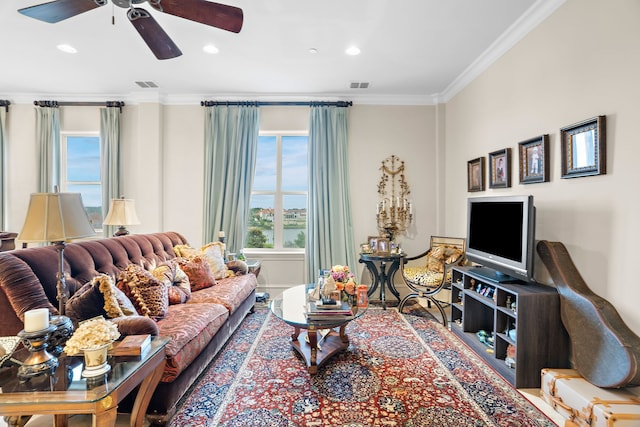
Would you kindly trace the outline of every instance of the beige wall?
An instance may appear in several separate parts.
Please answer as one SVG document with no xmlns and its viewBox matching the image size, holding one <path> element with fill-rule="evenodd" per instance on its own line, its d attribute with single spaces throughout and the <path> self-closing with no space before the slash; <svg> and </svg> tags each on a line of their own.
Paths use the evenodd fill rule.
<svg viewBox="0 0 640 427">
<path fill-rule="evenodd" d="M 638 23 L 640 3 L 634 0 L 568 0 L 563 6 L 446 105 L 446 230 L 448 234 L 464 234 L 465 218 L 465 199 L 469 196 L 515 194 L 534 194 L 537 210 L 537 239 L 560 241 L 565 244 L 582 275 L 593 291 L 612 302 L 627 323 L 636 333 L 640 333 L 640 313 L 637 309 L 640 292 L 635 276 L 639 237 L 638 213 L 640 209 L 637 160 L 640 156 L 640 145 L 637 140 L 637 125 L 640 114 L 640 55 L 640 27 Z M 526 185 L 518 184 L 517 156 L 513 157 L 512 188 L 474 193 L 466 193 L 466 161 L 509 146 L 516 153 L 518 142 L 546 133 L 550 135 L 551 159 L 551 182 Z M 607 115 L 607 175 L 570 179 L 560 179 L 560 128 L 599 115 Z M 538 259 L 536 279 L 547 282 L 548 275 Z"/>
<path fill-rule="evenodd" d="M 146 103 L 126 105 L 121 116 L 121 142 L 123 177 L 123 194 L 134 199 L 141 224 L 128 227 L 133 234 L 169 230 L 179 231 L 195 246 L 202 245 L 204 152 L 204 109 L 197 105 L 168 105 Z M 416 220 L 403 245 L 408 254 L 425 250 L 429 235 L 435 234 L 436 185 L 435 170 L 435 108 L 426 106 L 411 107 L 397 106 L 356 106 L 349 108 L 349 134 L 350 174 L 355 240 L 358 245 L 370 235 L 377 234 L 374 211 L 377 200 L 380 161 L 394 153 L 406 162 L 406 176 L 412 191 Z M 11 104 L 9 115 L 9 230 L 19 230 L 25 215 L 30 193 L 37 190 L 36 170 L 35 115 L 33 105 Z M 282 286 L 304 282 L 303 259 L 290 254 L 279 258 L 271 256 L 261 270 L 260 285 Z M 308 131 L 309 107 L 264 107 L 261 112 L 261 131 Z M 71 132 L 99 129 L 99 109 L 95 107 L 61 107 L 61 130 Z"/>
</svg>

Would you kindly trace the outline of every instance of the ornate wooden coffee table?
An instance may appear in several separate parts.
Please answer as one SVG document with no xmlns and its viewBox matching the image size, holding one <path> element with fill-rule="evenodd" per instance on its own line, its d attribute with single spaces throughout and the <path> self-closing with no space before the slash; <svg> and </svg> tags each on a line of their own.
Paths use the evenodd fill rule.
<svg viewBox="0 0 640 427">
<path fill-rule="evenodd" d="M 169 342 L 168 338 L 154 337 L 149 351 L 141 357 L 126 357 L 122 356 L 110 357 L 111 370 L 107 374 L 94 378 L 83 378 L 81 374 L 83 367 L 82 357 L 70 357 L 63 355 L 59 358 L 59 365 L 54 375 L 36 377 L 24 383 L 17 381 L 17 366 L 0 368 L 0 412 L 10 424 L 18 422 L 21 416 L 39 414 L 54 415 L 54 426 L 64 427 L 68 425 L 67 414 L 93 414 L 93 425 L 99 427 L 114 426 L 116 422 L 118 403 L 134 389 L 140 385 L 133 408 L 129 426 L 143 426 L 146 410 L 151 397 L 163 373 L 165 362 L 165 345 Z M 13 357 L 18 360 L 22 360 L 19 351 Z"/>
<path fill-rule="evenodd" d="M 310 374 L 315 374 L 318 368 L 332 356 L 349 347 L 349 341 L 345 328 L 349 322 L 363 315 L 367 307 L 359 308 L 352 318 L 336 318 L 336 320 L 322 320 L 312 321 L 306 318 L 308 285 L 298 285 L 285 291 L 271 302 L 270 306 L 273 314 L 289 325 L 294 326 L 294 331 L 291 337 L 291 346 L 304 358 Z M 301 335 L 303 329 L 307 331 Z M 317 338 L 320 333 L 320 339 Z"/>
</svg>

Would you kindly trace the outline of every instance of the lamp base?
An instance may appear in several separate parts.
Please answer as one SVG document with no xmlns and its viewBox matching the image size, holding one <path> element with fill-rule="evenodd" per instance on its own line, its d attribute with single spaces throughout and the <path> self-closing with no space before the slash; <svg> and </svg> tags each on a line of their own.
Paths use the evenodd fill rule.
<svg viewBox="0 0 640 427">
<path fill-rule="evenodd" d="M 129 235 L 130 233 L 124 226 L 120 226 L 116 232 L 114 233 L 114 237 Z"/>
</svg>

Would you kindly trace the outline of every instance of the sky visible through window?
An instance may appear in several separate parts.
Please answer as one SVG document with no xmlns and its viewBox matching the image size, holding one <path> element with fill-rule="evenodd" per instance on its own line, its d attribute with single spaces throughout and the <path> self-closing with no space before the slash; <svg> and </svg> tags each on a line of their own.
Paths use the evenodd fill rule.
<svg viewBox="0 0 640 427">
<path fill-rule="evenodd" d="M 308 184 L 307 169 L 307 146 L 308 136 L 282 136 L 282 191 L 307 191 Z M 277 174 L 276 165 L 276 136 L 260 136 L 258 144 L 258 154 L 253 186 L 254 191 L 275 191 Z M 268 208 L 273 207 L 273 195 L 257 195 L 252 196 L 251 208 Z M 283 209 L 306 209 L 306 196 L 300 197 L 285 197 Z"/>
<path fill-rule="evenodd" d="M 96 136 L 69 136 L 67 139 L 67 191 L 72 192 L 81 192 L 85 207 L 90 207 L 101 206 L 102 202 L 101 189 L 99 185 L 73 185 L 74 182 L 100 182 L 100 139 Z"/>
</svg>

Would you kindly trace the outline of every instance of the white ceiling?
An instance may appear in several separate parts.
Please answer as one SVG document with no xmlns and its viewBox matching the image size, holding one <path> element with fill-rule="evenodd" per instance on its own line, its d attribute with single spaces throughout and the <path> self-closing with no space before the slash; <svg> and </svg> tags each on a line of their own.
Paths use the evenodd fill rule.
<svg viewBox="0 0 640 427">
<path fill-rule="evenodd" d="M 2 60 L 0 64 L 0 96 L 18 103 L 20 98 L 70 100 L 141 99 L 179 100 L 184 99 L 342 99 L 387 102 L 431 103 L 452 93 L 488 61 L 492 61 L 553 11 L 564 0 L 223 0 L 219 2 L 243 8 L 244 24 L 240 34 L 235 34 L 158 12 L 145 3 L 138 6 L 148 10 L 184 53 L 179 58 L 158 61 L 126 18 L 126 10 L 109 4 L 55 24 L 46 23 L 18 14 L 17 9 L 44 3 L 48 0 L 0 0 L 0 33 L 2 37 Z M 55 48 L 59 43 L 69 43 L 78 49 L 76 54 L 64 53 Z M 154 81 L 159 87 L 155 89 L 140 89 L 135 81 Z M 362 50 L 359 56 L 347 56 L 344 49 L 355 44 Z M 203 53 L 202 46 L 213 43 L 220 51 L 214 55 Z M 370 82 L 369 89 L 350 89 L 351 82 Z M 315 54 L 309 52 L 310 47 L 318 50 Z"/>
</svg>

